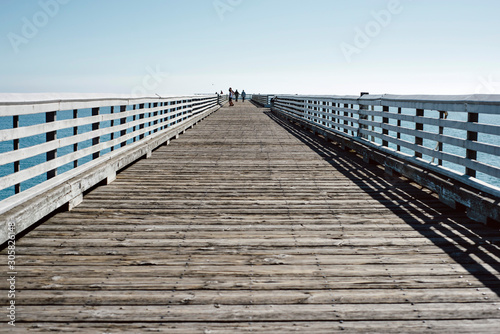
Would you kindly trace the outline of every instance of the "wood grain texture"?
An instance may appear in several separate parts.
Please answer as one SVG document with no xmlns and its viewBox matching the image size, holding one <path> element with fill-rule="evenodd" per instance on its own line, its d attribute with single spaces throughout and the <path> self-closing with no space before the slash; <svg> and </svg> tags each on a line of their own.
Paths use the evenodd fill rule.
<svg viewBox="0 0 500 334">
<path fill-rule="evenodd" d="M 248 102 L 232 108 L 223 108 L 170 144 L 155 151 L 150 159 L 139 161 L 118 175 L 117 180 L 86 195 L 82 204 L 72 211 L 56 214 L 17 242 L 17 330 L 21 332 L 124 333 L 151 331 L 169 333 L 285 333 L 296 332 L 327 333 L 349 331 L 364 333 L 419 333 L 423 332 L 494 333 L 500 324 L 500 236 L 496 231 L 470 221 L 465 214 L 449 209 L 428 191 L 403 179 L 388 176 L 377 166 L 364 164 L 361 158 L 337 148 L 276 118 L 265 109 L 258 109 Z M 7 289 L 7 282 L 1 281 L 0 288 Z"/>
</svg>

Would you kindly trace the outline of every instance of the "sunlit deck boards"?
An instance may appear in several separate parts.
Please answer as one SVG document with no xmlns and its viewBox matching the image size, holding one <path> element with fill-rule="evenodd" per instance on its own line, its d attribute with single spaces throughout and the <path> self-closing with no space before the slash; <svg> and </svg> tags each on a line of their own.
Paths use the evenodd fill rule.
<svg viewBox="0 0 500 334">
<path fill-rule="evenodd" d="M 17 327 L 37 332 L 60 330 L 71 332 L 143 332 L 149 329 L 171 333 L 300 332 L 316 333 L 346 330 L 361 332 L 494 332 L 500 327 L 500 251 L 494 244 L 500 241 L 498 233 L 474 223 L 447 207 L 418 187 L 387 176 L 377 167 L 365 165 L 361 159 L 329 146 L 281 122 L 264 109 L 258 109 L 248 103 L 222 109 L 176 140 L 154 152 L 151 159 L 140 161 L 119 175 L 115 183 L 92 191 L 74 211 L 55 215 L 17 243 Z"/>
</svg>

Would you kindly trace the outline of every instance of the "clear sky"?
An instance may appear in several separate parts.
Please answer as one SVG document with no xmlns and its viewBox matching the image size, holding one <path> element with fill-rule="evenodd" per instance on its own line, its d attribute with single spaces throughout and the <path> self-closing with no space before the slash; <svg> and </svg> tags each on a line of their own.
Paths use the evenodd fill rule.
<svg viewBox="0 0 500 334">
<path fill-rule="evenodd" d="M 148 93 L 171 94 L 211 93 L 232 87 L 252 93 L 325 94 L 356 95 L 361 92 L 397 94 L 447 94 L 500 93 L 500 1 L 496 0 L 138 0 L 0 0 L 0 92 Z"/>
</svg>

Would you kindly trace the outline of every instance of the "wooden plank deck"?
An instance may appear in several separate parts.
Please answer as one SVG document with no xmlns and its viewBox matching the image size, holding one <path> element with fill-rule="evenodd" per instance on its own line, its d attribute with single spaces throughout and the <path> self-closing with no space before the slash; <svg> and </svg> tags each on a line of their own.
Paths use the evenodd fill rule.
<svg viewBox="0 0 500 334">
<path fill-rule="evenodd" d="M 126 333 L 158 332 L 175 333 L 256 333 L 413 332 L 493 333 L 500 327 L 500 256 L 498 232 L 469 221 L 465 215 L 445 207 L 431 194 L 401 179 L 388 177 L 378 166 L 367 166 L 360 158 L 329 145 L 317 138 L 279 120 L 266 109 L 259 109 L 248 103 L 231 108 L 223 108 L 167 146 L 160 147 L 150 159 L 140 161 L 120 174 L 113 184 L 93 190 L 74 211 L 56 214 L 17 242 L 16 328 L 19 332 Z"/>
</svg>

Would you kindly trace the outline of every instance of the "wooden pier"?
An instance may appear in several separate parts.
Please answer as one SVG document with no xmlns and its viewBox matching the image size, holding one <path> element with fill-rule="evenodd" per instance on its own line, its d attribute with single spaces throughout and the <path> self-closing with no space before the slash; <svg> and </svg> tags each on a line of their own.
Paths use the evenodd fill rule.
<svg viewBox="0 0 500 334">
<path fill-rule="evenodd" d="M 500 236 L 497 231 L 470 220 L 467 216 L 444 205 L 430 192 L 401 178 L 387 176 L 381 168 L 363 163 L 363 158 L 338 148 L 315 136 L 279 119 L 268 110 L 246 102 L 221 109 L 172 142 L 157 149 L 149 159 L 140 160 L 118 175 L 112 184 L 92 190 L 73 211 L 57 213 L 16 242 L 16 328 L 19 332 L 126 333 L 158 332 L 173 333 L 254 333 L 411 332 L 496 333 L 500 326 Z M 8 290 L 4 279 L 1 290 Z"/>
</svg>

